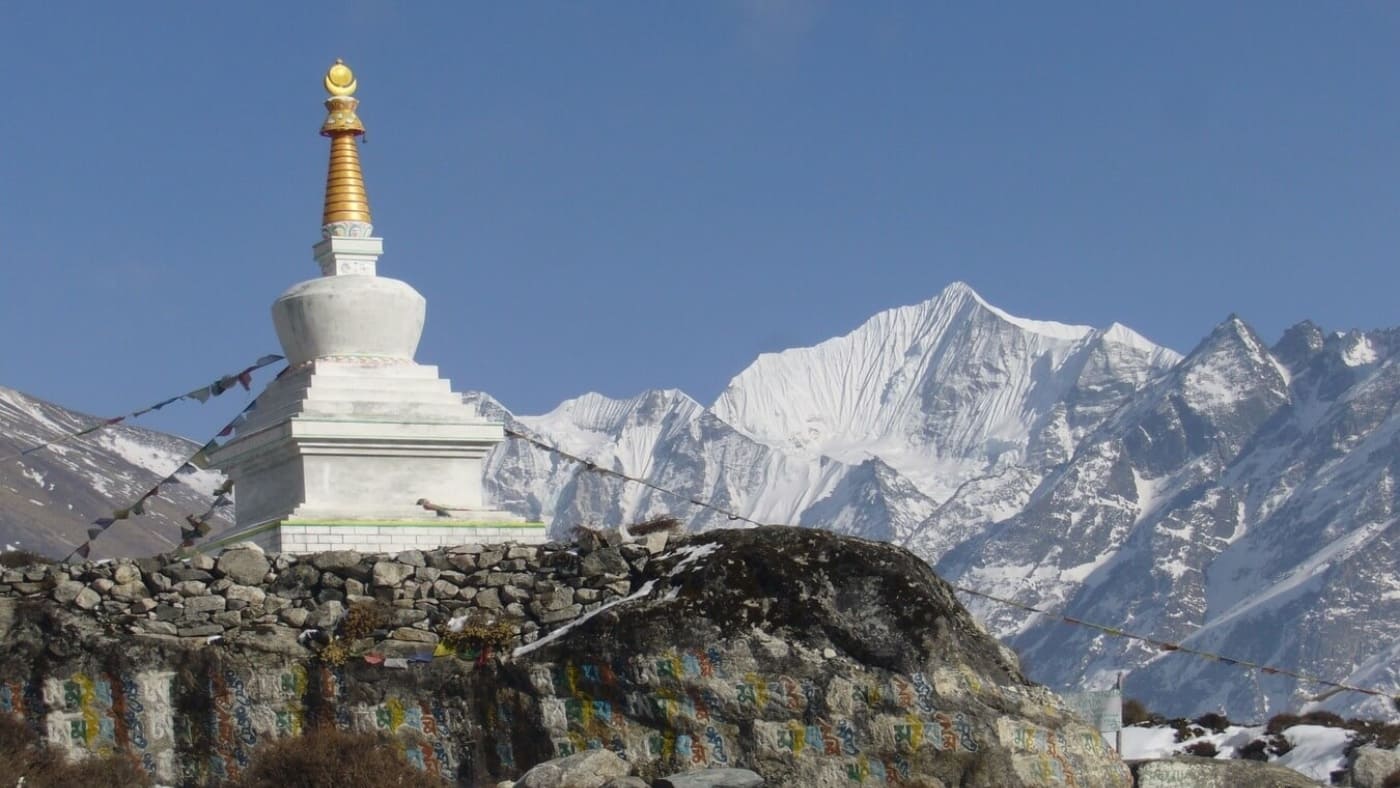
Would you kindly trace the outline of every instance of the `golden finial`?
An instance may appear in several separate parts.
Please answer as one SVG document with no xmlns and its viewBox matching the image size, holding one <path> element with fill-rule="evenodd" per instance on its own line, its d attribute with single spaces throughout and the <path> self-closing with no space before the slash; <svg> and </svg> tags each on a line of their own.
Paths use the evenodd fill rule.
<svg viewBox="0 0 1400 788">
<path fill-rule="evenodd" d="M 325 102 L 328 113 L 319 133 L 332 139 L 323 216 L 323 235 L 368 236 L 372 229 L 370 209 L 359 160 L 356 139 L 366 131 L 356 112 L 359 101 L 351 95 L 357 90 L 357 81 L 351 69 L 338 58 L 325 75 L 324 86 L 330 96 Z"/>
<path fill-rule="evenodd" d="M 331 96 L 349 96 L 354 94 L 357 88 L 357 83 L 351 70 L 341 59 L 338 58 L 328 71 L 324 79 L 324 87 Z"/>
</svg>

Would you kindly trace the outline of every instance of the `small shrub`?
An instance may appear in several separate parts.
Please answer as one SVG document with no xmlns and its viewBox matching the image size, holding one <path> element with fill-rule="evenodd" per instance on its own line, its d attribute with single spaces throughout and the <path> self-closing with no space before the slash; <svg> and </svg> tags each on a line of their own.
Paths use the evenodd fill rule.
<svg viewBox="0 0 1400 788">
<path fill-rule="evenodd" d="M 1134 698 L 1129 698 L 1123 702 L 1121 712 L 1123 725 L 1135 725 L 1153 722 L 1159 717 L 1150 711 L 1142 701 Z"/>
<path fill-rule="evenodd" d="M 635 536 L 641 536 L 660 531 L 675 532 L 681 530 L 682 524 L 680 520 L 669 515 L 660 515 L 627 527 L 627 532 Z"/>
<path fill-rule="evenodd" d="M 318 654 L 321 661 L 328 665 L 336 667 L 344 665 L 348 659 L 349 655 L 349 650 L 344 640 L 337 639 L 323 647 Z"/>
<path fill-rule="evenodd" d="M 1275 735 L 1280 734 L 1289 727 L 1299 724 L 1301 719 L 1298 715 L 1287 713 L 1283 713 L 1273 717 L 1267 722 L 1265 732 L 1270 735 Z"/>
<path fill-rule="evenodd" d="M 1222 733 L 1229 727 L 1230 723 L 1227 717 L 1221 714 L 1213 712 L 1209 712 L 1197 718 L 1195 723 L 1216 733 Z"/>
<path fill-rule="evenodd" d="M 1180 743 L 1202 736 L 1206 732 L 1202 727 L 1194 726 L 1187 720 L 1180 718 L 1168 721 L 1168 724 L 1175 729 L 1175 742 Z"/>
<path fill-rule="evenodd" d="M 0 552 L 0 568 L 14 569 L 37 565 L 45 565 L 53 563 L 52 559 L 27 550 L 12 550 Z"/>
<path fill-rule="evenodd" d="M 1267 743 L 1264 739 L 1255 739 L 1237 750 L 1237 758 L 1258 761 L 1268 761 L 1268 755 L 1266 751 Z"/>
<path fill-rule="evenodd" d="M 1187 754 L 1203 757 L 1213 758 L 1218 754 L 1218 750 L 1215 744 L 1210 741 L 1199 741 L 1191 744 L 1184 748 L 1184 752 Z"/>
<path fill-rule="evenodd" d="M 231 783 L 232 788 L 379 788 L 383 786 L 400 786 L 406 788 L 445 788 L 447 782 L 419 771 L 409 764 L 394 741 L 385 735 L 347 733 L 334 728 L 318 728 L 301 735 L 281 739 L 259 747 L 253 753 L 252 760 L 239 779 Z"/>
<path fill-rule="evenodd" d="M 1298 724 L 1303 724 L 1316 725 L 1330 727 L 1347 727 L 1345 721 L 1337 714 L 1329 711 L 1321 710 L 1309 712 L 1301 716 Z"/>
<path fill-rule="evenodd" d="M 341 632 L 343 637 L 352 640 L 368 637 L 375 631 L 385 626 L 389 619 L 389 608 L 381 602 L 356 602 L 351 605 L 341 623 Z"/>
<path fill-rule="evenodd" d="M 106 785 L 122 787 L 151 786 L 151 781 L 131 756 L 119 754 L 102 757 L 89 757 L 73 763 L 68 763 L 63 754 L 49 747 L 22 721 L 12 715 L 0 715 L 0 771 L 6 781 L 14 780 L 28 788 L 66 788 L 77 785 Z"/>
<path fill-rule="evenodd" d="M 446 625 L 439 628 L 439 639 L 446 648 L 455 649 L 464 645 L 469 646 L 502 648 L 514 642 L 516 637 L 513 625 L 507 621 L 496 621 L 489 623 L 464 625 L 460 631 L 454 632 L 448 629 Z"/>
<path fill-rule="evenodd" d="M 1400 769 L 1397 769 L 1388 775 L 1382 784 L 1382 788 L 1400 788 Z"/>
<path fill-rule="evenodd" d="M 1289 742 L 1285 736 L 1281 734 L 1270 736 L 1268 747 L 1268 752 L 1276 757 L 1284 755 L 1293 749 L 1293 745 Z"/>
</svg>

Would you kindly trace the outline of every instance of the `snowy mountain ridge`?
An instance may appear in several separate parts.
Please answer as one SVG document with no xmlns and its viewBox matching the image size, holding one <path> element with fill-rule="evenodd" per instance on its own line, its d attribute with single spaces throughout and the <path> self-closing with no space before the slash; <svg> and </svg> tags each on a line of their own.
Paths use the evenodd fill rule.
<svg viewBox="0 0 1400 788">
<path fill-rule="evenodd" d="M 1389 689 L 1400 686 L 1400 660 L 1381 646 L 1400 635 L 1395 472 L 1400 469 L 1400 375 L 1394 362 L 1400 330 L 1326 333 L 1309 322 L 1293 327 L 1272 349 L 1238 316 L 1227 318 L 1185 357 L 1119 324 L 1101 329 L 1017 318 L 991 306 L 965 284 L 955 283 L 929 301 L 880 312 L 848 334 L 808 347 L 761 355 L 706 409 L 679 391 L 652 391 L 624 401 L 591 394 L 515 422 L 557 446 L 678 492 L 678 498 L 594 474 L 520 442 L 507 442 L 488 459 L 486 484 L 496 500 L 524 514 L 550 519 L 559 533 L 578 522 L 613 524 L 671 511 L 697 529 L 733 526 L 721 516 L 686 504 L 691 496 L 761 521 L 819 527 L 907 546 L 951 581 L 1068 615 L 1253 661 Z M 1129 669 L 1129 691 L 1170 714 L 1224 706 L 1239 718 L 1305 704 L 1320 691 L 1274 675 L 1256 679 L 1235 667 L 1148 650 L 1140 644 L 971 598 L 965 601 L 989 627 L 1021 652 L 1033 677 L 1062 689 L 1104 682 Z M 1385 700 L 1341 692 L 1325 700 L 1330 709 L 1396 716 Z M 484 395 L 473 395 L 505 418 L 515 418 Z"/>
<path fill-rule="evenodd" d="M 197 443 L 128 425 L 114 425 L 80 438 L 65 440 L 21 457 L 18 453 L 98 423 L 99 419 L 70 411 L 0 385 L 0 495 L 0 541 L 12 548 L 60 558 L 84 541 L 92 521 L 130 505 L 155 483 L 175 471 L 199 448 Z M 92 558 L 154 554 L 178 547 L 185 515 L 205 512 L 224 477 L 209 470 L 179 475 L 179 485 L 167 485 L 147 507 L 147 514 L 115 524 L 92 543 Z M 232 526 L 223 510 L 213 514 L 216 531 Z"/>
</svg>

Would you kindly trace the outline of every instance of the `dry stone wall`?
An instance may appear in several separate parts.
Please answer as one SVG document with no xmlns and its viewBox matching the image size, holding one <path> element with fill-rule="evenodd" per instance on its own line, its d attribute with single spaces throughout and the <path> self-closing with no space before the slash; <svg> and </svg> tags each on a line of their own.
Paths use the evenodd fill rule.
<svg viewBox="0 0 1400 788">
<path fill-rule="evenodd" d="M 245 768 L 258 745 L 323 724 L 390 733 L 412 763 L 465 785 L 494 784 L 553 758 L 593 749 L 611 749 L 644 779 L 707 767 L 752 768 L 774 785 L 1128 785 L 1128 772 L 1114 754 L 1051 693 L 1024 680 L 1010 654 L 982 632 L 925 564 L 897 548 L 799 528 L 713 532 L 669 541 L 664 531 L 630 544 L 487 545 L 369 556 L 346 551 L 292 557 L 239 546 L 218 556 L 38 567 L 0 572 L 0 710 L 18 715 L 71 754 L 129 751 L 163 784 L 216 785 Z"/>
</svg>

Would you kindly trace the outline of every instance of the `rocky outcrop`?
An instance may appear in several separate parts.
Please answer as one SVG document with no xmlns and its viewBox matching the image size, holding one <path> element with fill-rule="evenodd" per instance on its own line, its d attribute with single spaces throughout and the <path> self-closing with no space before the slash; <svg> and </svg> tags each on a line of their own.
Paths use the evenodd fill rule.
<svg viewBox="0 0 1400 788">
<path fill-rule="evenodd" d="M 1130 784 L 1127 768 L 1054 694 L 1025 680 L 1012 655 L 981 631 L 928 566 L 901 549 L 799 528 L 712 532 L 666 543 L 470 547 L 375 557 L 343 552 L 301 557 L 264 556 L 247 547 L 210 557 L 35 568 L 0 574 L 0 710 L 22 715 L 57 744 L 75 752 L 130 751 L 163 783 L 213 785 L 244 768 L 258 745 L 318 724 L 391 732 L 414 764 L 473 786 L 518 778 L 533 765 L 591 750 L 610 750 L 646 781 L 706 767 L 749 768 L 772 785 L 929 784 L 982 786 Z"/>
<path fill-rule="evenodd" d="M 1357 748 L 1351 755 L 1348 770 L 1349 784 L 1358 788 L 1385 788 L 1389 780 L 1400 774 L 1400 751 L 1383 749 L 1371 746 L 1363 746 Z"/>
<path fill-rule="evenodd" d="M 1221 760 L 1191 756 L 1177 756 L 1172 758 L 1142 762 L 1133 768 L 1137 788 L 1313 788 L 1319 784 L 1293 770 L 1281 766 L 1250 760 Z"/>
</svg>

